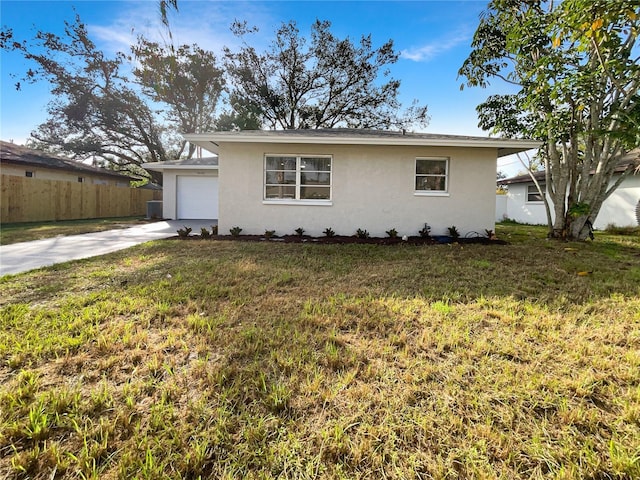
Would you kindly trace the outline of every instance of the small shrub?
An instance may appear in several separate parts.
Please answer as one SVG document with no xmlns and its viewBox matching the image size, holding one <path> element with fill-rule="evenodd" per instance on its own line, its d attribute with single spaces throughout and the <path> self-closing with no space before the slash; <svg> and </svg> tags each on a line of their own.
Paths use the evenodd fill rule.
<svg viewBox="0 0 640 480">
<path fill-rule="evenodd" d="M 389 229 L 391 230 L 386 231 L 386 234 L 391 238 L 397 238 L 398 234 L 397 230 L 395 228 Z"/>
<path fill-rule="evenodd" d="M 212 235 L 218 235 L 218 225 L 212 225 Z"/>
<path fill-rule="evenodd" d="M 295 234 L 298 236 L 303 236 L 305 231 L 303 228 L 299 227 L 300 228 L 295 229 Z"/>
<path fill-rule="evenodd" d="M 494 239 L 495 238 L 495 234 L 493 230 L 491 229 L 485 229 L 485 234 L 486 238 L 490 239 Z"/>
<path fill-rule="evenodd" d="M 615 224 L 609 223 L 605 228 L 605 233 L 613 235 L 625 235 L 629 236 L 636 235 L 640 235 L 640 227 L 634 227 L 630 226 L 624 227 L 616 226 Z"/>
<path fill-rule="evenodd" d="M 267 240 L 268 239 L 272 238 L 275 234 L 275 230 L 265 230 L 264 236 Z"/>
<path fill-rule="evenodd" d="M 178 236 L 181 238 L 185 238 L 189 236 L 192 231 L 192 228 L 190 227 L 185 226 L 182 228 L 177 230 Z"/>
<path fill-rule="evenodd" d="M 370 237 L 369 233 L 366 229 L 362 229 L 358 228 L 358 230 L 356 231 L 356 235 L 358 238 L 365 239 Z"/>
<path fill-rule="evenodd" d="M 456 226 L 450 226 L 452 227 L 448 227 L 449 236 L 454 239 L 456 239 L 460 238 L 460 234 Z"/>
<path fill-rule="evenodd" d="M 418 232 L 421 238 L 429 238 L 430 236 L 431 227 L 426 223 L 425 223 L 423 228 L 418 231 L 420 232 Z"/>
<path fill-rule="evenodd" d="M 335 232 L 332 228 L 328 227 L 323 232 L 323 234 L 327 237 L 331 237 L 335 236 Z"/>
<path fill-rule="evenodd" d="M 229 230 L 232 236 L 239 236 L 242 230 L 243 229 L 237 226 L 235 226 Z"/>
<path fill-rule="evenodd" d="M 201 230 L 200 236 L 204 239 L 210 238 L 211 237 L 211 233 L 208 231 L 206 227 L 202 227 Z"/>
</svg>

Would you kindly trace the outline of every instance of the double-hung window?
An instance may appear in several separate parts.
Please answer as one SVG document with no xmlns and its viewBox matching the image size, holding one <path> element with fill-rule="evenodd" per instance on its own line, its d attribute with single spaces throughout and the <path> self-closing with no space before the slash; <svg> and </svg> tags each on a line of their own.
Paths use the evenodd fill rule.
<svg viewBox="0 0 640 480">
<path fill-rule="evenodd" d="M 446 194 L 448 191 L 448 174 L 449 158 L 417 158 L 415 172 L 415 190 L 416 194 Z"/>
<path fill-rule="evenodd" d="M 327 202 L 331 200 L 331 172 L 332 156 L 325 156 L 265 155 L 264 200 L 314 201 Z"/>
<path fill-rule="evenodd" d="M 543 202 L 543 199 L 536 185 L 528 185 L 527 188 L 527 202 Z M 544 193 L 546 189 L 546 185 L 541 182 L 540 187 Z"/>
</svg>

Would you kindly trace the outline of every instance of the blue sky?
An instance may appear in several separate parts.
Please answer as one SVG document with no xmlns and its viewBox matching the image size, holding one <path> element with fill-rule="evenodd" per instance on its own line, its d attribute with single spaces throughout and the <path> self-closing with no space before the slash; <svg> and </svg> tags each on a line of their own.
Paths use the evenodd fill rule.
<svg viewBox="0 0 640 480">
<path fill-rule="evenodd" d="M 356 39 L 371 33 L 374 46 L 379 46 L 391 38 L 402 57 L 391 69 L 392 76 L 401 80 L 401 100 L 407 107 L 414 98 L 428 105 L 432 122 L 422 131 L 466 135 L 488 135 L 478 128 L 475 107 L 491 94 L 507 92 L 508 87 L 497 80 L 489 89 L 467 88 L 460 92 L 461 79 L 457 78 L 457 71 L 470 51 L 470 43 L 481 13 L 488 2 L 484 0 L 399 1 L 220 1 L 179 0 L 179 12 L 170 16 L 175 43 L 194 43 L 218 53 L 225 44 L 232 48 L 239 44 L 228 28 L 234 19 L 243 20 L 259 28 L 259 33 L 253 37 L 256 48 L 267 45 L 280 23 L 295 19 L 302 33 L 306 33 L 316 19 L 331 21 L 334 35 Z M 99 48 L 111 54 L 126 50 L 139 33 L 151 38 L 162 38 L 162 33 L 157 0 L 139 1 L 11 1 L 1 0 L 0 5 L 0 24 L 13 30 L 18 39 L 30 39 L 38 29 L 61 34 L 65 20 L 73 21 L 76 12 L 88 27 L 91 37 Z M 17 55 L 1 52 L 1 107 L 0 139 L 24 143 L 30 132 L 46 119 L 46 105 L 51 99 L 47 84 L 24 85 L 21 91 L 15 91 L 12 73 L 21 74 L 30 66 Z M 499 168 L 510 174 L 520 170 L 517 160 L 511 158 L 499 162 Z"/>
</svg>

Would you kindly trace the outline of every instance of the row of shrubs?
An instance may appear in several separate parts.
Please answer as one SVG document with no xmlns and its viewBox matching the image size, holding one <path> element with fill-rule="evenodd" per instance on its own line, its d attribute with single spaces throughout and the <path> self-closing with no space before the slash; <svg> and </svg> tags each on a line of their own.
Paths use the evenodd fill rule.
<svg viewBox="0 0 640 480">
<path fill-rule="evenodd" d="M 205 227 L 201 228 L 201 232 L 200 236 L 203 238 L 209 238 L 218 234 L 218 226 L 213 224 L 211 232 Z M 431 237 L 431 228 L 426 222 L 423 227 L 418 232 L 419 236 L 426 239 Z M 460 233 L 456 226 L 452 226 L 447 229 L 450 237 L 454 240 L 460 238 Z M 358 228 L 354 235 L 358 238 L 365 239 L 370 237 L 369 232 L 365 229 Z M 188 237 L 193 230 L 189 227 L 185 227 L 177 231 L 180 237 Z M 235 226 L 228 232 L 233 236 L 239 236 L 243 230 L 240 226 Z M 386 235 L 390 238 L 396 238 L 400 235 L 395 228 L 386 231 Z M 336 234 L 332 228 L 328 227 L 323 231 L 324 237 L 334 237 Z M 263 237 L 268 239 L 274 237 L 276 232 L 275 230 L 265 230 Z M 294 234 L 301 237 L 304 236 L 305 229 L 301 227 L 294 230 Z M 493 238 L 494 235 L 492 230 L 485 230 L 484 235 L 488 238 Z"/>
</svg>

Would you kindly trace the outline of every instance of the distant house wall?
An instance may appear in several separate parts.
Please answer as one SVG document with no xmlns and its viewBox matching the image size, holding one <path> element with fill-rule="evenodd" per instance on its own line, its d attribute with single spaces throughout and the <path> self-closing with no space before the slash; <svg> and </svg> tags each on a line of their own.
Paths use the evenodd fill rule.
<svg viewBox="0 0 640 480">
<path fill-rule="evenodd" d="M 506 195 L 496 195 L 496 220 L 501 221 L 507 218 L 521 223 L 534 224 L 547 224 L 544 202 L 539 201 L 531 202 L 527 201 L 527 187 L 535 184 L 531 183 L 511 184 Z"/>
<path fill-rule="evenodd" d="M 604 229 L 610 224 L 621 227 L 639 225 L 636 216 L 636 210 L 640 197 L 640 175 L 631 175 L 626 178 L 622 184 L 604 203 L 594 223 L 594 229 Z M 496 195 L 496 220 L 501 221 L 507 218 L 523 223 L 538 224 L 546 224 L 547 220 L 543 202 L 527 202 L 527 186 L 533 186 L 533 182 L 527 183 L 512 184 L 508 186 L 508 194 L 504 196 Z M 507 197 L 506 202 L 500 197 Z"/>
<path fill-rule="evenodd" d="M 101 185 L 109 185 L 123 187 L 129 187 L 129 182 L 127 178 L 118 179 L 113 177 L 96 175 L 89 172 L 85 172 L 79 171 L 77 172 L 31 166 L 23 166 L 8 164 L 2 164 L 2 174 L 7 175 L 12 175 L 26 177 L 26 171 L 32 172 L 32 178 L 44 180 L 52 180 L 63 181 Z M 80 177 L 83 181 L 79 182 Z"/>
<path fill-rule="evenodd" d="M 36 166 L 20 165 L 2 162 L 2 175 L 7 175 L 44 180 L 52 180 L 63 181 L 101 185 L 109 185 L 123 187 L 129 187 L 129 180 L 126 178 L 119 179 L 114 177 L 97 175 L 90 172 L 74 171 L 67 171 L 60 169 L 53 169 Z M 27 177 L 26 172 L 32 172 L 32 177 Z M 77 178 L 82 178 L 84 182 L 79 182 Z"/>
<path fill-rule="evenodd" d="M 219 198 L 219 226 L 221 234 L 227 234 L 231 227 L 240 226 L 246 234 L 260 234 L 267 230 L 276 230 L 276 234 L 290 234 L 301 226 L 308 234 L 320 236 L 325 228 L 332 228 L 338 235 L 353 235 L 358 228 L 366 229 L 373 236 L 385 236 L 385 231 L 394 228 L 402 235 L 416 235 L 426 222 L 431 226 L 433 234 L 445 234 L 449 226 L 455 225 L 462 234 L 493 228 L 495 215 L 495 163 L 498 151 L 494 148 L 300 144 L 228 143 L 221 142 L 219 154 L 220 193 Z M 270 202 L 264 200 L 265 154 L 274 155 L 331 155 L 331 201 L 312 205 L 301 202 Z M 415 194 L 416 157 L 449 157 L 448 187 L 446 195 Z"/>
<path fill-rule="evenodd" d="M 506 214 L 508 205 L 508 198 L 506 194 L 496 195 L 496 201 L 495 218 L 496 222 L 500 222 L 504 220 L 507 216 Z"/>
<path fill-rule="evenodd" d="M 623 183 L 605 202 L 602 207 L 594 225 L 597 229 L 604 229 L 608 224 L 612 224 L 616 226 L 633 226 L 640 225 L 640 223 L 636 217 L 636 208 L 640 199 L 640 175 L 633 175 L 626 178 Z"/>
</svg>

